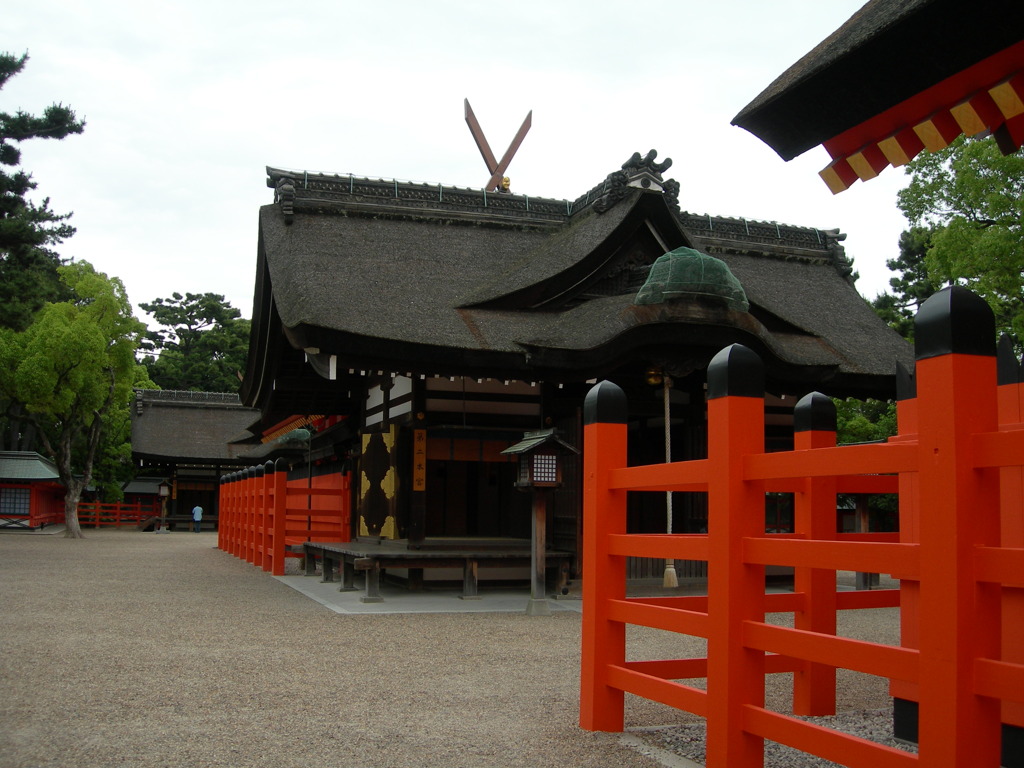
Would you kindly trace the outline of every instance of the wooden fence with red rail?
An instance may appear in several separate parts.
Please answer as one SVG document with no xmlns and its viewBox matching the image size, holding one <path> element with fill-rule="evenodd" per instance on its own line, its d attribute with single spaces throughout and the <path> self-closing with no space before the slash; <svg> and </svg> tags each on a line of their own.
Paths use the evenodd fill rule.
<svg viewBox="0 0 1024 768">
<path fill-rule="evenodd" d="M 285 574 L 285 557 L 301 557 L 301 553 L 288 550 L 305 542 L 344 542 L 350 540 L 350 475 L 339 473 L 288 480 L 287 464 L 282 460 L 236 472 L 223 478 L 220 489 L 218 547 L 275 575 Z"/>
<path fill-rule="evenodd" d="M 92 526 L 98 528 L 102 526 L 124 527 L 131 526 L 137 526 L 144 521 L 160 516 L 161 507 L 159 499 L 142 501 L 114 503 L 92 502 L 80 502 L 77 506 L 78 518 L 80 526 Z"/>
<path fill-rule="evenodd" d="M 707 768 L 762 767 L 766 739 L 854 768 L 955 767 L 995 768 L 1000 765 L 1000 723 L 1024 727 L 1024 484 L 1024 400 L 1017 361 L 1001 362 L 998 379 L 994 323 L 987 305 L 964 288 L 945 289 L 925 303 L 916 319 L 916 391 L 898 403 L 899 434 L 885 443 L 836 447 L 834 409 L 829 399 L 814 393 L 796 406 L 794 451 L 764 453 L 763 364 L 751 350 L 736 344 L 718 354 L 708 368 L 708 458 L 650 466 L 626 466 L 626 397 L 612 382 L 602 382 L 589 393 L 584 406 L 584 589 L 580 723 L 589 730 L 622 731 L 626 691 L 705 717 Z M 765 675 L 793 673 L 793 715 L 833 714 L 837 667 L 889 679 L 893 696 L 917 704 L 919 753 L 902 751 L 765 708 Z M 626 534 L 626 497 L 630 491 L 707 492 L 709 509 L 708 534 Z M 626 598 L 624 564 L 627 556 L 701 560 L 708 562 L 707 596 Z M 838 534 L 835 525 L 836 493 L 897 490 L 901 496 L 899 534 Z M 632 624 L 707 638 L 707 657 L 627 661 L 626 626 Z M 897 647 L 837 636 L 836 611 L 900 606 L 902 642 Z M 764 495 L 768 490 L 795 493 L 795 526 L 792 534 L 764 533 Z M 901 581 L 900 589 L 846 592 L 836 590 L 836 570 L 888 573 Z M 766 565 L 792 566 L 796 579 L 793 593 L 765 594 Z M 793 613 L 793 628 L 766 623 L 766 613 Z M 684 682 L 705 678 L 706 689 Z"/>
</svg>

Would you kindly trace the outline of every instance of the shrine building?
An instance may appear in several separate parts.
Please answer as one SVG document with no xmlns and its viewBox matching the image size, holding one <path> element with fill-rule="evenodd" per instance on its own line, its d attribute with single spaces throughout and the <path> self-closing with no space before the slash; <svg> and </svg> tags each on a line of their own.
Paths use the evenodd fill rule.
<svg viewBox="0 0 1024 768">
<path fill-rule="evenodd" d="M 856 290 L 840 232 L 680 211 L 677 182 L 663 176 L 671 161 L 658 162 L 654 152 L 633 157 L 575 200 L 267 168 L 275 202 L 261 207 L 252 335 L 241 401 L 259 411 L 264 443 L 303 429 L 306 451 L 293 455 L 294 472 L 311 478 L 350 473 L 352 539 L 398 539 L 418 548 L 433 539 L 530 539 L 530 495 L 517 490 L 515 456 L 504 452 L 532 431 L 554 428 L 565 444 L 581 446 L 581 410 L 585 394 L 595 381 L 611 379 L 628 394 L 631 463 L 664 462 L 667 430 L 672 460 L 700 458 L 706 446 L 705 366 L 720 349 L 737 341 L 754 350 L 765 362 L 768 448 L 784 449 L 792 445 L 792 406 L 811 390 L 842 397 L 894 397 L 896 364 L 912 364 L 912 348 L 880 320 Z M 550 548 L 572 554 L 575 576 L 581 544 L 580 457 L 564 455 L 563 484 L 550 496 L 547 541 Z M 629 526 L 632 531 L 665 531 L 665 494 L 631 494 Z M 672 530 L 703 531 L 707 510 L 698 494 L 679 494 Z M 630 564 L 636 577 L 661 575 L 661 561 Z M 765 520 L 768 527 L 785 528 L 786 520 Z"/>
</svg>

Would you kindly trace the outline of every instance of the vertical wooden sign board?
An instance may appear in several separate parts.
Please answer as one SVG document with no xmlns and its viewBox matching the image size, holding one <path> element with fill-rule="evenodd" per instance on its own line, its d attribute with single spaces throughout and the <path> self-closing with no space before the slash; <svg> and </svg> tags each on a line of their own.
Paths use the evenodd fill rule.
<svg viewBox="0 0 1024 768">
<path fill-rule="evenodd" d="M 407 535 L 410 547 L 417 548 L 423 545 L 425 537 L 426 508 L 427 470 L 427 429 L 413 429 L 412 488 L 410 514 Z"/>
</svg>

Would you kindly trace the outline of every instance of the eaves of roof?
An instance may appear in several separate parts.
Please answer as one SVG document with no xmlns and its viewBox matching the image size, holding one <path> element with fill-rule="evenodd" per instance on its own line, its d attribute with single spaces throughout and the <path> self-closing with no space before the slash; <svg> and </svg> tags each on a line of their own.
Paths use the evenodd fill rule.
<svg viewBox="0 0 1024 768">
<path fill-rule="evenodd" d="M 2 451 L 0 455 L 0 480 L 8 480 L 59 481 L 59 475 L 53 462 L 37 453 L 28 451 Z"/>
<path fill-rule="evenodd" d="M 909 100 L 936 85 L 1019 43 L 1024 16 L 1020 0 L 978 0 L 966 6 L 959 0 L 871 0 L 848 21 L 775 80 L 731 120 L 763 140 L 787 161 Z M 921 120 L 941 105 L 921 104 Z M 838 151 L 852 152 L 860 147 L 842 148 Z M 976 88 L 995 84 L 978 81 Z M 890 131 L 905 127 L 892 125 Z M 962 86 L 969 92 L 970 83 Z"/>
</svg>

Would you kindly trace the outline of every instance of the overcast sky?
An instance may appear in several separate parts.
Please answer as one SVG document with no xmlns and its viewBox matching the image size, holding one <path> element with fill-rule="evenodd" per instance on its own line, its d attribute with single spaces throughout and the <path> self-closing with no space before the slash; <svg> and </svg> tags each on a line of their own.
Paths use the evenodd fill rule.
<svg viewBox="0 0 1024 768">
<path fill-rule="evenodd" d="M 667 174 L 681 183 L 680 204 L 687 211 L 846 231 L 846 248 L 861 276 L 858 288 L 869 298 L 886 288 L 899 234 L 908 225 L 895 207 L 896 191 L 907 182 L 900 168 L 833 197 L 816 173 L 829 162 L 820 146 L 789 163 L 729 120 L 771 81 L 854 13 L 863 0 L 635 0 L 631 2 L 530 0 L 514 2 L 399 0 L 139 2 L 37 0 L 6 4 L 0 21 L 4 51 L 31 54 L 27 68 L 0 92 L 0 111 L 40 111 L 53 101 L 71 105 L 87 123 L 85 133 L 59 142 L 35 140 L 23 143 L 23 163 L 57 212 L 72 211 L 77 233 L 61 250 L 123 280 L 134 305 L 176 292 L 217 292 L 251 317 L 259 206 L 272 202 L 265 166 L 481 188 L 489 176 L 464 120 L 463 99 L 468 97 L 495 154 L 501 156 L 529 109 L 534 123 L 508 172 L 514 193 L 571 200 L 601 181 L 634 153 L 654 149 L 675 162 Z"/>
</svg>

